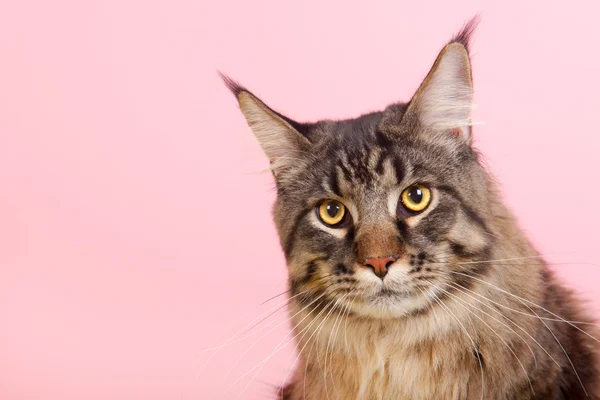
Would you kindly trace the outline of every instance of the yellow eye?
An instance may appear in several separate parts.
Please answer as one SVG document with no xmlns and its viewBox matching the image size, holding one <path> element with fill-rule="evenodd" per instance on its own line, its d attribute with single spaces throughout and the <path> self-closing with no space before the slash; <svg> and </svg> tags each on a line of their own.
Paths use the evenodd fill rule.
<svg viewBox="0 0 600 400">
<path fill-rule="evenodd" d="M 346 212 L 345 207 L 343 204 L 335 200 L 324 200 L 318 207 L 318 213 L 319 217 L 323 223 L 329 226 L 334 226 L 338 224 L 343 221 Z"/>
<path fill-rule="evenodd" d="M 431 194 L 430 190 L 426 187 L 421 185 L 414 185 L 409 187 L 403 191 L 401 196 L 401 200 L 405 208 L 410 211 L 415 212 L 420 212 L 424 210 L 429 204 L 431 200 Z"/>
</svg>

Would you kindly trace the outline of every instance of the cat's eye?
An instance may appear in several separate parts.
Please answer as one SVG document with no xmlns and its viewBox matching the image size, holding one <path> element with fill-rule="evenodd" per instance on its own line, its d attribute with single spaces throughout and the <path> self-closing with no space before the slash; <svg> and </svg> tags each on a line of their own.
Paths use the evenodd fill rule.
<svg viewBox="0 0 600 400">
<path fill-rule="evenodd" d="M 321 221 L 326 225 L 332 227 L 338 227 L 345 219 L 346 213 L 346 209 L 344 205 L 340 202 L 335 200 L 325 200 L 321 202 L 317 208 L 317 213 Z"/>
<path fill-rule="evenodd" d="M 414 185 L 407 188 L 402 192 L 401 197 L 401 201 L 403 205 L 407 210 L 411 212 L 416 213 L 423 211 L 429 204 L 431 200 L 431 194 L 430 190 L 426 187 L 422 185 Z"/>
</svg>

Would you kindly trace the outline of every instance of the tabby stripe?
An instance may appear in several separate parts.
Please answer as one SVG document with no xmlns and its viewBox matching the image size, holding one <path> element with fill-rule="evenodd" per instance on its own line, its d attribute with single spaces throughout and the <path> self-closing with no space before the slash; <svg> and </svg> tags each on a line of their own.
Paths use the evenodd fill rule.
<svg viewBox="0 0 600 400">
<path fill-rule="evenodd" d="M 476 282 L 472 277 L 477 277 L 481 279 L 488 274 L 486 273 L 490 268 L 492 264 L 483 262 L 481 263 L 471 264 L 470 269 L 460 271 L 463 275 L 453 274 L 453 282 L 457 284 L 463 288 L 472 289 Z M 451 291 L 459 291 L 451 285 L 445 290 Z"/>
<path fill-rule="evenodd" d="M 342 171 L 347 181 L 352 181 L 352 175 L 350 172 L 343 163 L 343 161 L 341 162 L 339 162 L 338 165 Z"/>
<path fill-rule="evenodd" d="M 401 237 L 402 238 L 406 238 L 408 235 L 408 226 L 404 220 L 398 219 L 396 221 L 396 225 Z"/>
<path fill-rule="evenodd" d="M 328 184 L 331 191 L 336 195 L 340 197 L 341 197 L 341 193 L 338 180 L 338 173 L 337 168 L 333 168 L 335 169 L 329 174 L 328 179 Z"/>
<path fill-rule="evenodd" d="M 338 275 L 341 274 L 351 274 L 352 272 L 346 265 L 342 263 L 339 263 L 335 266 L 334 273 Z"/>
<path fill-rule="evenodd" d="M 393 143 L 388 137 L 379 130 L 375 130 L 375 135 L 377 142 L 381 149 L 388 149 L 392 147 Z"/>
<path fill-rule="evenodd" d="M 469 206 L 466 203 L 460 194 L 452 188 L 448 186 L 443 185 L 436 188 L 439 190 L 444 191 L 456 199 L 459 203 L 463 211 L 467 216 L 471 220 L 478 225 L 488 234 L 490 234 L 485 223 L 481 217 Z"/>
<path fill-rule="evenodd" d="M 291 231 L 286 238 L 284 242 L 284 253 L 287 259 L 291 254 L 295 242 L 295 238 L 298 228 L 302 221 L 311 210 L 307 209 L 302 211 L 296 218 L 292 227 Z"/>
<path fill-rule="evenodd" d="M 397 157 L 394 157 L 393 162 L 394 171 L 396 176 L 397 182 L 398 183 L 399 183 L 404 179 L 405 175 L 405 170 L 404 165 L 401 159 Z"/>
<path fill-rule="evenodd" d="M 303 284 L 308 283 L 312 278 L 315 274 L 317 270 L 317 263 L 315 261 L 308 263 L 305 276 L 301 279 L 300 283 Z"/>
</svg>

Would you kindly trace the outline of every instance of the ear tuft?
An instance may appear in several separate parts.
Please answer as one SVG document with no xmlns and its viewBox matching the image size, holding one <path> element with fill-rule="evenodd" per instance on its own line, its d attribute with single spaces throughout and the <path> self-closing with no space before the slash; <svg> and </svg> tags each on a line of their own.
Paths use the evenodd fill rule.
<svg viewBox="0 0 600 400">
<path fill-rule="evenodd" d="M 270 108 L 257 97 L 244 87 L 224 74 L 219 73 L 225 84 L 236 97 L 242 112 L 249 126 L 257 138 L 263 150 L 269 159 L 273 173 L 277 177 L 278 173 L 295 165 L 302 160 L 304 154 L 310 149 L 311 143 L 305 136 L 300 133 L 297 127 L 306 128 L 309 124 L 300 124 L 285 117 Z"/>
<path fill-rule="evenodd" d="M 470 53 L 470 46 L 471 38 L 475 30 L 479 24 L 481 20 L 481 16 L 478 14 L 466 23 L 465 23 L 462 29 L 451 39 L 449 43 L 458 43 L 462 45 L 467 51 L 467 53 Z"/>
<path fill-rule="evenodd" d="M 217 71 L 224 83 L 231 92 L 238 98 L 240 93 L 245 91 L 248 92 L 248 90 L 243 86 L 228 76 L 219 71 Z"/>
<path fill-rule="evenodd" d="M 473 94 L 471 68 L 469 54 L 469 40 L 479 20 L 478 15 L 466 24 L 460 32 L 442 49 L 425 79 L 413 97 L 405 116 L 416 118 L 422 127 L 451 136 L 459 136 L 468 144 L 471 140 L 471 127 L 472 123 L 471 114 Z"/>
</svg>

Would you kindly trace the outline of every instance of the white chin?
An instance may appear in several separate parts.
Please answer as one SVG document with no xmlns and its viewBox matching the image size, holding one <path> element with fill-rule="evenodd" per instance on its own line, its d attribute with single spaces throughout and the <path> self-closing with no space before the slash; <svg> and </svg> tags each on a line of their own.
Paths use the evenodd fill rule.
<svg viewBox="0 0 600 400">
<path fill-rule="evenodd" d="M 367 298 L 361 306 L 356 309 L 357 313 L 374 318 L 400 318 L 414 313 L 427 307 L 428 303 L 425 299 L 420 296 L 416 296 L 388 295 L 378 295 Z"/>
</svg>

